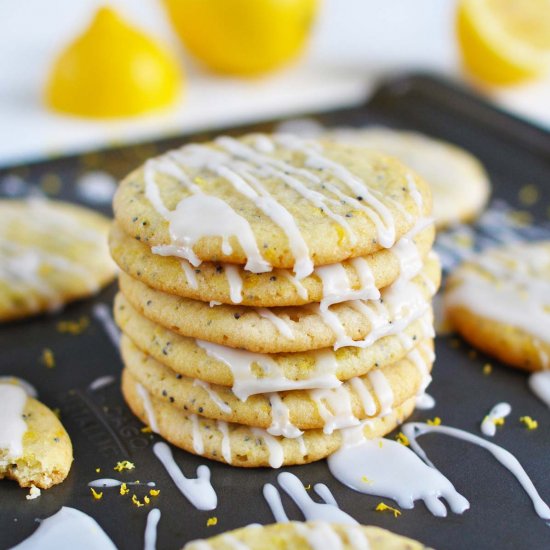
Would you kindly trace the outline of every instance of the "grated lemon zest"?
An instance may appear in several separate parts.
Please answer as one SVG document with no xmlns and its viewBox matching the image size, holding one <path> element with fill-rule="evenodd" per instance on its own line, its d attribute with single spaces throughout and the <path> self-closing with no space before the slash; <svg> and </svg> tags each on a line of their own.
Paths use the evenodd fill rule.
<svg viewBox="0 0 550 550">
<path fill-rule="evenodd" d="M 426 422 L 428 425 L 433 426 L 437 426 L 441 425 L 441 421 L 442 422 L 440 417 L 437 416 L 432 419 L 428 419 Z"/>
<path fill-rule="evenodd" d="M 90 489 L 94 500 L 100 500 L 103 496 L 103 492 L 97 492 L 91 487 Z"/>
<path fill-rule="evenodd" d="M 217 517 L 213 517 L 208 518 L 206 525 L 208 527 L 217 525 L 218 521 Z"/>
<path fill-rule="evenodd" d="M 381 502 L 376 506 L 375 511 L 381 512 L 388 511 L 392 512 L 395 518 L 397 518 L 401 515 L 401 511 L 393 507 L 387 505 L 383 502 Z"/>
<path fill-rule="evenodd" d="M 160 490 L 151 489 L 149 492 L 150 495 L 154 497 L 158 496 L 160 494 Z"/>
<path fill-rule="evenodd" d="M 492 372 L 492 366 L 490 363 L 486 363 L 483 367 L 482 371 L 485 376 L 490 375 Z"/>
<path fill-rule="evenodd" d="M 120 487 L 120 495 L 124 495 L 123 496 L 129 493 L 130 490 L 128 488 L 126 484 L 127 483 L 122 483 Z"/>
<path fill-rule="evenodd" d="M 528 430 L 533 430 L 538 428 L 538 421 L 529 416 L 521 416 L 519 420 L 525 425 Z"/>
<path fill-rule="evenodd" d="M 55 360 L 53 352 L 50 348 L 44 348 L 42 352 L 42 361 L 44 365 L 48 368 L 52 368 L 55 367 Z"/>
<path fill-rule="evenodd" d="M 135 464 L 127 460 L 123 460 L 125 461 L 119 461 L 113 469 L 116 471 L 120 472 L 124 470 L 131 470 L 135 468 Z"/>
<path fill-rule="evenodd" d="M 409 446 L 410 444 L 408 437 L 402 432 L 399 432 L 395 439 L 396 439 L 397 442 L 405 446 Z"/>
<path fill-rule="evenodd" d="M 133 494 L 131 499 L 133 504 L 137 506 L 139 509 L 139 507 L 143 507 L 144 505 L 145 504 L 141 503 L 135 494 Z"/>
</svg>

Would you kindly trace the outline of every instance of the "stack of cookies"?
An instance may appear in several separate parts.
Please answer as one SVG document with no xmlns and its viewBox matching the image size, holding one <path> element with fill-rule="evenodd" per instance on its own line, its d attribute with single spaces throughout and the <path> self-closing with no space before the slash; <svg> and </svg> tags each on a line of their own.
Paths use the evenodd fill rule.
<svg viewBox="0 0 550 550">
<path fill-rule="evenodd" d="M 239 138 L 221 137 L 210 143 L 188 145 L 149 161 L 122 182 L 114 201 L 116 221 L 110 236 L 111 253 L 121 269 L 120 290 L 115 302 L 115 319 L 122 331 L 123 393 L 128 405 L 144 423 L 175 445 L 193 453 L 238 466 L 278 466 L 307 463 L 324 458 L 340 447 L 347 428 L 360 428 L 367 437 L 383 436 L 408 417 L 428 384 L 434 356 L 431 300 L 440 283 L 440 264 L 431 251 L 434 235 L 429 187 L 397 160 L 355 146 L 305 140 L 290 135 L 254 135 Z"/>
</svg>

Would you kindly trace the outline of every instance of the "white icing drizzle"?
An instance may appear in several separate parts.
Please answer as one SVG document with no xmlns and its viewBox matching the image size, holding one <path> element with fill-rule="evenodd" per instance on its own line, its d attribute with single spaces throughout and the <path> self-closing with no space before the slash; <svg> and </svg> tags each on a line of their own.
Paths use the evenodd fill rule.
<svg viewBox="0 0 550 550">
<path fill-rule="evenodd" d="M 528 475 L 515 456 L 505 449 L 493 443 L 475 435 L 456 428 L 441 425 L 437 426 L 433 426 L 422 423 L 407 423 L 402 428 L 404 434 L 408 437 L 411 447 L 430 467 L 435 468 L 417 442 L 417 437 L 429 433 L 439 433 L 453 437 L 479 446 L 491 453 L 498 462 L 499 462 L 514 475 L 532 502 L 536 513 L 541 519 L 550 520 L 550 508 L 541 498 Z"/>
<path fill-rule="evenodd" d="M 391 387 L 382 371 L 378 369 L 373 369 L 368 372 L 367 376 L 373 387 L 374 392 L 380 404 L 380 409 L 379 416 L 381 417 L 386 416 L 391 413 L 394 400 L 394 395 Z"/>
<path fill-rule="evenodd" d="M 195 269 L 186 259 L 181 259 L 180 264 L 185 274 L 189 287 L 193 289 L 198 289 L 198 282 L 196 276 Z"/>
<path fill-rule="evenodd" d="M 107 375 L 96 378 L 89 384 L 88 389 L 92 391 L 97 391 L 103 388 L 112 384 L 116 381 L 115 377 L 111 375 Z"/>
<path fill-rule="evenodd" d="M 376 404 L 373 398 L 370 393 L 367 389 L 365 385 L 363 380 L 359 377 L 355 377 L 351 379 L 350 378 L 349 382 L 354 391 L 360 400 L 362 406 L 364 411 L 367 416 L 373 416 L 376 412 Z"/>
<path fill-rule="evenodd" d="M 189 417 L 191 421 L 192 425 L 192 442 L 194 451 L 201 456 L 204 452 L 204 444 L 200 428 L 198 415 L 192 413 Z"/>
<path fill-rule="evenodd" d="M 185 477 L 174 460 L 170 447 L 165 442 L 157 442 L 153 447 L 153 452 L 163 465 L 179 490 L 196 509 L 201 510 L 212 510 L 216 508 L 217 504 L 217 496 L 215 491 L 210 482 L 210 470 L 207 466 L 201 465 L 196 469 L 197 478 L 189 478 Z"/>
<path fill-rule="evenodd" d="M 299 450 L 302 457 L 304 457 L 308 453 L 306 444 L 303 436 L 301 436 L 296 439 L 299 445 Z"/>
<path fill-rule="evenodd" d="M 268 450 L 269 456 L 268 461 L 271 467 L 276 469 L 282 466 L 284 459 L 284 452 L 282 446 L 279 441 L 265 430 L 258 428 L 251 428 L 252 433 L 257 437 L 263 440 Z"/>
<path fill-rule="evenodd" d="M 487 436 L 493 437 L 496 433 L 496 423 L 500 420 L 505 418 L 510 414 L 512 409 L 509 403 L 503 402 L 494 406 L 491 410 L 484 418 L 481 424 L 480 428 L 482 433 Z"/>
<path fill-rule="evenodd" d="M 429 370 L 428 364 L 419 350 L 421 349 L 427 357 L 429 362 L 432 363 L 435 359 L 435 355 L 431 348 L 424 342 L 421 342 L 417 348 L 408 353 L 407 357 L 416 367 L 421 376 L 421 381 L 417 393 L 417 397 L 424 395 L 427 388 L 432 381 L 432 377 Z"/>
<path fill-rule="evenodd" d="M 159 509 L 155 508 L 148 513 L 145 530 L 144 537 L 144 550 L 156 550 L 157 528 L 159 521 L 161 517 L 161 513 Z"/>
<path fill-rule="evenodd" d="M 221 411 L 227 414 L 231 413 L 231 407 L 221 399 L 219 395 L 212 389 L 210 384 L 198 379 L 194 379 L 193 385 L 202 389 L 207 393 L 209 397 L 216 405 Z"/>
<path fill-rule="evenodd" d="M 430 395 L 426 393 L 417 396 L 416 401 L 415 408 L 418 410 L 428 410 L 432 409 L 436 406 L 436 402 L 434 398 Z"/>
<path fill-rule="evenodd" d="M 262 393 L 313 388 L 334 388 L 342 384 L 335 375 L 337 364 L 334 353 L 328 350 L 322 350 L 315 352 L 316 366 L 307 379 L 295 381 L 285 377 L 282 370 L 274 360 L 267 354 L 259 354 L 227 347 L 197 339 L 195 343 L 211 357 L 222 362 L 231 370 L 234 380 L 232 388 L 233 393 L 244 402 L 251 395 Z M 262 369 L 264 376 L 258 378 L 253 371 L 253 365 L 257 365 Z"/>
<path fill-rule="evenodd" d="M 271 407 L 271 414 L 272 422 L 270 426 L 267 430 L 268 433 L 274 436 L 282 436 L 288 438 L 298 438 L 304 433 L 300 430 L 290 421 L 289 410 L 278 393 L 270 393 L 268 395 Z"/>
<path fill-rule="evenodd" d="M 217 427 L 222 435 L 222 441 L 221 446 L 222 452 L 222 456 L 227 463 L 232 465 L 231 443 L 229 435 L 228 427 L 228 423 L 217 419 Z"/>
<path fill-rule="evenodd" d="M 427 465 L 411 450 L 398 442 L 383 438 L 368 439 L 363 436 L 363 425 L 343 431 L 344 442 L 340 449 L 327 458 L 327 462 L 332 475 L 343 484 L 359 492 L 371 495 L 390 498 L 396 501 L 401 508 L 408 509 L 414 508 L 414 500 L 422 499 L 432 514 L 443 517 L 448 514 L 445 505 L 440 501 L 440 497 L 445 498 L 451 509 L 456 513 L 462 513 L 470 507 L 468 501 L 456 491 L 452 483 L 437 470 Z"/>
<path fill-rule="evenodd" d="M 348 389 L 344 386 L 329 390 L 316 389 L 310 390 L 309 395 L 316 405 L 319 413 L 324 422 L 323 432 L 329 436 L 335 430 L 357 425 L 359 420 L 353 413 L 350 394 Z"/>
<path fill-rule="evenodd" d="M 34 398 L 38 398 L 38 393 L 36 389 L 32 384 L 25 380 L 16 376 L 4 375 L 6 376 L 0 376 L 0 384 L 10 384 L 15 385 L 23 389 L 28 396 Z"/>
<path fill-rule="evenodd" d="M 286 523 L 290 521 L 284 509 L 279 492 L 275 486 L 269 483 L 268 483 L 263 486 L 263 495 L 269 506 L 276 522 L 279 523 Z"/>
<path fill-rule="evenodd" d="M 293 340 L 295 337 L 292 327 L 290 325 L 290 321 L 287 321 L 278 315 L 274 314 L 272 310 L 265 308 L 258 308 L 255 310 L 259 316 L 268 320 L 271 321 L 281 335 L 288 339 Z"/>
<path fill-rule="evenodd" d="M 295 288 L 298 296 L 304 300 L 308 300 L 308 292 L 304 285 L 294 276 L 287 270 L 283 270 L 281 269 L 276 272 L 278 276 L 282 276 L 288 280 Z"/>
<path fill-rule="evenodd" d="M 346 525 L 356 525 L 359 523 L 346 513 L 339 509 L 338 505 L 332 494 L 326 485 L 317 483 L 314 487 L 315 492 L 321 497 L 324 502 L 320 503 L 316 502 L 311 498 L 298 477 L 290 472 L 282 472 L 277 477 L 277 481 L 281 488 L 286 492 L 299 508 L 307 521 L 319 520 Z M 277 505 L 277 499 L 272 499 L 275 503 L 275 510 L 272 507 L 272 511 L 276 519 L 275 512 L 279 512 Z M 275 487 L 271 486 L 270 493 L 277 491 Z M 268 499 L 268 503 L 271 508 L 271 503 Z M 264 497 L 266 490 L 264 485 Z"/>
<path fill-rule="evenodd" d="M 138 394 L 142 400 L 142 402 L 147 420 L 149 426 L 154 433 L 158 433 L 159 430 L 154 410 L 149 394 L 145 388 L 140 384 L 136 383 L 135 387 Z"/>
<path fill-rule="evenodd" d="M 91 487 L 108 488 L 117 487 L 124 483 L 127 485 L 146 485 L 150 487 L 155 487 L 157 483 L 153 482 L 141 483 L 138 481 L 135 482 L 123 481 L 111 478 L 101 478 L 99 479 L 93 480 L 88 483 L 88 486 Z"/>
<path fill-rule="evenodd" d="M 57 513 L 41 521 L 35 532 L 29 537 L 10 550 L 18 550 L 57 550 L 61 547 L 68 548 L 76 548 L 88 550 L 117 550 L 115 545 L 95 520 L 88 515 L 76 509 L 68 507 L 62 507 Z"/>
<path fill-rule="evenodd" d="M 121 333 L 113 319 L 110 307 L 107 304 L 99 303 L 94 305 L 92 311 L 93 315 L 101 324 L 105 332 L 115 347 L 118 349 L 120 344 Z"/>
<path fill-rule="evenodd" d="M 243 284 L 242 279 L 240 275 L 238 266 L 230 264 L 225 264 L 224 269 L 228 283 L 230 292 L 230 298 L 233 303 L 237 304 L 242 302 L 242 290 Z"/>
<path fill-rule="evenodd" d="M 311 189 L 304 185 L 301 180 L 293 175 L 298 175 L 312 183 L 320 184 L 321 180 L 310 171 L 296 168 L 285 162 L 262 154 L 245 144 L 227 136 L 217 138 L 216 143 L 234 156 L 252 164 L 250 171 L 263 175 L 275 177 L 281 180 L 303 197 L 321 210 L 343 228 L 346 232 L 351 244 L 355 244 L 357 238 L 344 217 L 330 210 L 327 203 L 337 204 L 339 202 L 329 198 L 317 191 Z"/>
<path fill-rule="evenodd" d="M 4 451 L 3 457 L 0 461 L 0 467 L 5 466 L 12 460 L 18 459 L 23 453 L 23 437 L 28 428 L 23 418 L 23 412 L 27 399 L 27 393 L 22 387 L 9 383 L 0 383 L 0 449 Z"/>
<path fill-rule="evenodd" d="M 550 408 L 550 371 L 539 371 L 531 374 L 528 380 L 529 387 L 534 394 Z"/>
</svg>

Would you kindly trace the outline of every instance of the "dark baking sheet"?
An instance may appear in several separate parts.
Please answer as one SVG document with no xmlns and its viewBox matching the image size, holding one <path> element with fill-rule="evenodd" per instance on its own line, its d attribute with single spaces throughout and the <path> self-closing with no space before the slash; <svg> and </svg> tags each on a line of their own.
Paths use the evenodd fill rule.
<svg viewBox="0 0 550 550">
<path fill-rule="evenodd" d="M 68 306 L 61 313 L 0 326 L 0 375 L 18 375 L 37 386 L 41 400 L 51 407 L 58 407 L 74 445 L 75 460 L 68 480 L 32 501 L 25 500 L 26 492 L 10 481 L 0 482 L 0 548 L 10 547 L 32 533 L 37 525 L 34 519 L 47 517 L 66 504 L 94 516 L 120 549 L 141 548 L 148 507 L 137 508 L 116 489 L 105 489 L 102 500 L 93 501 L 86 483 L 99 477 L 116 477 L 128 480 L 155 481 L 162 492 L 153 503 L 163 511 L 158 530 L 158 549 L 178 548 L 191 539 L 208 536 L 254 522 L 270 523 L 274 520 L 260 492 L 264 483 L 275 482 L 278 471 L 266 469 L 244 470 L 208 461 L 219 502 L 214 512 L 199 512 L 180 494 L 150 450 L 156 437 L 140 432 L 141 424 L 135 420 L 122 400 L 116 384 L 92 393 L 87 385 L 103 374 L 120 374 L 121 364 L 118 354 L 99 323 L 92 316 L 93 303 L 111 303 L 116 288 L 114 284 L 95 298 Z M 542 195 L 530 211 L 538 223 L 544 223 L 550 203 L 550 134 L 499 111 L 461 89 L 428 76 L 408 76 L 384 83 L 365 106 L 310 116 L 326 125 L 352 125 L 381 124 L 420 131 L 463 146 L 481 159 L 491 175 L 494 196 L 518 207 L 518 188 L 535 183 Z M 441 549 L 478 548 L 550 548 L 550 528 L 534 514 L 530 501 L 511 474 L 480 448 L 440 435 L 427 435 L 420 440 L 432 460 L 471 503 L 471 509 L 461 516 L 452 513 L 445 519 L 433 517 L 420 502 L 397 518 L 373 511 L 380 499 L 355 493 L 332 479 L 325 462 L 290 469 L 306 483 L 326 482 L 341 507 L 362 523 L 383 526 Z M 516 455 L 545 500 L 550 503 L 550 411 L 527 390 L 526 375 L 496 364 L 490 376 L 481 374 L 486 357 L 470 358 L 468 345 L 457 347 L 451 336 L 437 339 L 437 361 L 430 393 L 438 400 L 435 410 L 414 413 L 415 421 L 439 415 L 444 423 L 479 434 L 479 423 L 490 407 L 501 400 L 510 402 L 514 411 L 494 440 Z M 210 133 L 56 159 L 2 170 L 0 176 L 16 175 L 37 186 L 53 173 L 63 181 L 59 198 L 79 202 L 73 181 L 83 172 L 97 168 L 120 178 L 147 158 L 191 139 L 207 139 Z M 77 337 L 56 331 L 58 320 L 77 319 L 84 314 L 91 318 L 90 327 Z M 186 476 L 193 476 L 202 459 L 175 449 L 175 457 Z M 520 415 L 530 415 L 539 420 L 539 429 L 529 433 L 518 421 Z M 52 348 L 57 365 L 49 370 L 39 361 L 43 348 Z M 119 474 L 112 467 L 121 459 L 129 459 L 136 463 L 136 470 Z M 277 121 L 224 131 L 232 133 L 271 129 Z M 298 510 L 284 494 L 282 498 L 291 519 L 302 519 Z M 210 516 L 218 517 L 217 526 L 205 526 Z"/>
</svg>

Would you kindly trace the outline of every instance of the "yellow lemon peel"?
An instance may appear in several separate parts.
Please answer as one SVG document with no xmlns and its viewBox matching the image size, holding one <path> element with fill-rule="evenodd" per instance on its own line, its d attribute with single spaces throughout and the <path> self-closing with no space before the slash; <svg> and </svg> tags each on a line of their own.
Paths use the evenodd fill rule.
<svg viewBox="0 0 550 550">
<path fill-rule="evenodd" d="M 381 502 L 376 506 L 375 511 L 381 512 L 388 511 L 392 513 L 393 513 L 394 517 L 397 518 L 401 515 L 401 511 L 395 508 L 385 504 L 384 502 Z"/>
<path fill-rule="evenodd" d="M 529 416 L 521 416 L 519 420 L 525 425 L 528 430 L 534 430 L 538 428 L 538 421 Z"/>
<path fill-rule="evenodd" d="M 160 494 L 160 490 L 151 489 L 149 492 L 150 495 L 154 497 L 158 496 Z"/>
<path fill-rule="evenodd" d="M 395 439 L 396 439 L 397 442 L 405 446 L 409 446 L 410 444 L 408 437 L 402 432 L 399 432 Z"/>
<path fill-rule="evenodd" d="M 218 518 L 214 516 L 207 519 L 206 526 L 208 527 L 217 525 L 218 521 Z"/>
<path fill-rule="evenodd" d="M 123 460 L 125 461 L 121 461 L 117 462 L 117 463 L 113 469 L 118 472 L 122 472 L 124 470 L 131 470 L 135 469 L 135 464 L 127 460 Z"/>
<path fill-rule="evenodd" d="M 42 362 L 47 368 L 51 368 L 55 367 L 55 358 L 53 352 L 50 348 L 44 348 L 42 352 L 42 356 L 41 358 Z"/>
<path fill-rule="evenodd" d="M 128 488 L 126 483 L 122 483 L 120 487 L 120 495 L 124 496 L 125 495 L 129 493 L 130 491 Z"/>
<path fill-rule="evenodd" d="M 100 500 L 103 496 L 103 492 L 96 492 L 94 488 L 90 487 L 90 489 L 92 496 L 94 500 Z"/>
<path fill-rule="evenodd" d="M 437 426 L 441 425 L 442 422 L 440 417 L 437 416 L 432 419 L 428 419 L 426 422 L 428 425 L 433 426 Z"/>
</svg>

